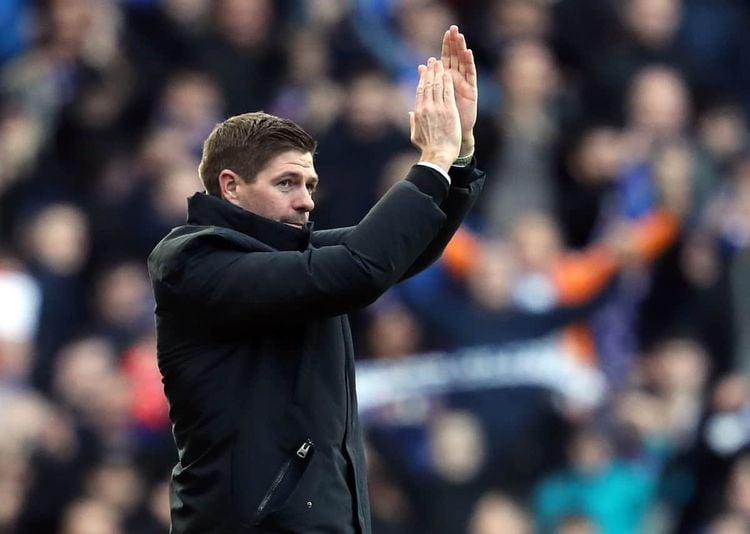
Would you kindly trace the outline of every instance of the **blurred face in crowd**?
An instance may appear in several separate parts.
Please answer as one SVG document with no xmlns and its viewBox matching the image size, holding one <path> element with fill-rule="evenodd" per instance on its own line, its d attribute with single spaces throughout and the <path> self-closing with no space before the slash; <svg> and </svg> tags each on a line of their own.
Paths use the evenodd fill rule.
<svg viewBox="0 0 750 534">
<path fill-rule="evenodd" d="M 525 107 L 545 105 L 546 101 L 554 92 L 557 86 L 557 74 L 554 61 L 547 47 L 540 42 L 528 40 L 513 45 L 508 48 L 505 54 L 500 73 L 504 91 L 504 95 L 510 105 Z"/>
<path fill-rule="evenodd" d="M 372 356 L 381 357 L 395 357 L 413 354 L 418 351 L 421 334 L 418 321 L 406 308 L 399 306 L 394 306 L 376 312 L 368 331 L 369 346 Z"/>
<path fill-rule="evenodd" d="M 33 162 L 42 141 L 42 129 L 38 119 L 35 119 L 29 111 L 17 110 L 0 118 L 0 194 L 8 186 L 20 178 Z"/>
<path fill-rule="evenodd" d="M 636 38 L 645 45 L 656 48 L 668 44 L 672 39 L 677 29 L 681 14 L 681 0 L 630 0 L 626 8 L 626 21 Z"/>
<path fill-rule="evenodd" d="M 486 309 L 495 310 L 503 309 L 511 304 L 513 287 L 517 274 L 517 261 L 510 246 L 505 242 L 497 240 L 483 242 L 476 262 L 470 272 L 467 280 L 469 292 L 474 301 Z"/>
<path fill-rule="evenodd" d="M 386 110 L 391 109 L 394 95 L 394 90 L 383 75 L 376 72 L 370 72 L 357 77 L 349 84 L 346 100 L 346 112 L 345 117 L 350 126 L 352 135 L 365 136 L 372 132 L 381 130 L 389 122 L 389 116 Z"/>
<path fill-rule="evenodd" d="M 576 435 L 573 439 L 569 449 L 569 456 L 572 467 L 580 472 L 590 474 L 598 473 L 610 463 L 611 459 L 610 445 L 605 436 L 595 431 L 583 430 Z"/>
<path fill-rule="evenodd" d="M 434 39 L 436 35 L 441 35 L 455 18 L 444 2 L 436 2 L 429 0 L 402 0 L 398 17 L 399 25 L 402 29 L 404 38 L 408 41 L 408 48 L 412 50 L 419 55 L 426 56 L 433 53 Z"/>
<path fill-rule="evenodd" d="M 669 424 L 667 408 L 663 399 L 657 395 L 632 389 L 622 393 L 616 400 L 615 412 L 620 423 L 642 436 L 646 436 L 661 432 Z"/>
<path fill-rule="evenodd" d="M 514 247 L 523 269 L 528 272 L 548 272 L 553 266 L 560 255 L 562 247 L 562 240 L 554 219 L 546 213 L 538 212 L 528 212 L 519 216 L 513 225 L 512 236 Z"/>
<path fill-rule="evenodd" d="M 265 42 L 270 32 L 273 16 L 273 6 L 270 0 L 219 0 L 216 4 L 216 18 L 219 31 L 228 41 L 241 48 L 252 48 Z"/>
<path fill-rule="evenodd" d="M 311 83 L 326 76 L 330 69 L 329 64 L 330 60 L 324 39 L 320 32 L 302 30 L 295 33 L 290 37 L 288 59 L 289 63 L 288 67 L 289 77 L 296 82 L 303 84 Z"/>
<path fill-rule="evenodd" d="M 583 516 L 569 516 L 562 520 L 555 534 L 597 534 L 598 530 L 593 521 L 587 517 Z"/>
<path fill-rule="evenodd" d="M 545 38 L 551 25 L 549 4 L 543 1 L 523 0 L 496 0 L 492 10 L 493 27 L 503 39 L 511 40 L 521 38 Z"/>
<path fill-rule="evenodd" d="M 260 216 L 295 227 L 301 228 L 309 221 L 309 213 L 315 208 L 312 196 L 317 186 L 318 179 L 313 163 L 313 155 L 309 152 L 301 152 L 297 150 L 287 150 L 271 158 L 251 182 L 246 182 L 231 170 L 223 170 L 219 177 L 222 196 L 231 203 Z"/>
<path fill-rule="evenodd" d="M 121 525 L 121 518 L 117 511 L 103 502 L 95 499 L 80 500 L 67 509 L 61 530 L 62 534 L 118 534 L 122 532 Z"/>
<path fill-rule="evenodd" d="M 657 138 L 668 138 L 680 135 L 685 127 L 688 119 L 689 111 L 689 95 L 684 81 L 677 72 L 665 67 L 652 67 L 644 69 L 638 73 L 631 86 L 629 106 L 629 118 L 632 126 L 638 130 Z"/>
<path fill-rule="evenodd" d="M 165 0 L 164 4 L 165 10 L 169 16 L 178 21 L 189 24 L 205 19 L 209 11 L 210 4 L 210 0 Z"/>
<path fill-rule="evenodd" d="M 114 509 L 126 514 L 132 513 L 139 504 L 143 494 L 144 480 L 132 465 L 125 463 L 120 464 L 105 464 L 97 466 L 88 475 L 85 483 L 87 492 L 103 502 L 109 505 Z"/>
<path fill-rule="evenodd" d="M 132 328 L 144 323 L 143 319 L 148 318 L 152 303 L 149 282 L 147 273 L 140 264 L 133 262 L 126 262 L 117 265 L 103 273 L 96 286 L 96 303 L 99 316 L 108 323 L 127 328 Z"/>
<path fill-rule="evenodd" d="M 593 185 L 607 183 L 613 180 L 617 176 L 623 160 L 623 152 L 621 136 L 615 128 L 601 127 L 592 129 L 584 135 L 570 159 L 570 166 L 573 177 L 579 182 Z"/>
<path fill-rule="evenodd" d="M 727 105 L 707 110 L 699 119 L 698 134 L 701 144 L 715 157 L 727 161 L 740 153 L 748 141 L 748 132 L 743 109 L 737 105 Z"/>
<path fill-rule="evenodd" d="M 727 489 L 727 501 L 731 510 L 740 513 L 746 517 L 750 514 L 750 457 L 743 455 L 733 465 Z"/>
<path fill-rule="evenodd" d="M 89 338 L 70 343 L 61 349 L 56 362 L 55 379 L 55 387 L 57 394 L 69 404 L 75 408 L 82 409 L 92 404 L 98 389 L 114 372 L 114 363 L 116 356 L 110 345 L 101 339 Z"/>
<path fill-rule="evenodd" d="M 707 531 L 711 534 L 746 534 L 750 529 L 750 522 L 744 515 L 737 513 L 726 513 L 713 520 L 709 526 Z"/>
<path fill-rule="evenodd" d="M 348 0 L 307 0 L 307 11 L 306 15 L 310 18 L 312 25 L 320 27 L 330 28 L 348 15 L 348 11 L 350 7 Z"/>
<path fill-rule="evenodd" d="M 50 4 L 49 12 L 50 28 L 52 40 L 58 48 L 75 53 L 81 47 L 92 22 L 91 5 L 91 0 L 53 0 Z"/>
<path fill-rule="evenodd" d="M 654 352 L 649 371 L 653 383 L 663 392 L 667 394 L 682 393 L 696 393 L 702 390 L 707 379 L 708 367 L 708 357 L 702 347 L 693 341 L 686 339 L 672 339 L 661 344 Z"/>
<path fill-rule="evenodd" d="M 454 411 L 440 414 L 430 425 L 430 447 L 435 470 L 443 479 L 456 483 L 467 482 L 475 477 L 483 467 L 485 459 L 484 433 L 480 423 L 474 415 L 468 412 Z"/>
<path fill-rule="evenodd" d="M 32 222 L 28 233 L 26 247 L 33 260 L 56 274 L 65 275 L 73 274 L 82 268 L 87 258 L 89 241 L 88 222 L 83 211 L 74 205 L 58 204 L 44 209 Z"/>
<path fill-rule="evenodd" d="M 2 408 L 0 412 L 0 423 L 4 431 L 0 434 L 0 475 L 19 476 L 18 469 L 26 469 L 23 464 L 15 465 L 7 462 L 18 454 L 28 453 L 28 444 L 33 442 L 43 433 L 50 423 L 50 406 L 41 398 L 29 393 L 11 392 L 0 391 L 0 404 Z"/>
<path fill-rule="evenodd" d="M 185 143 L 185 136 L 176 130 L 172 128 L 168 129 L 158 129 L 150 133 L 144 142 L 138 158 L 138 164 L 146 175 L 159 175 L 169 172 L 174 166 L 185 165 L 185 161 L 190 161 L 191 156 Z"/>
<path fill-rule="evenodd" d="M 747 400 L 750 395 L 750 385 L 746 376 L 738 373 L 736 374 L 731 374 L 720 379 L 715 388 L 712 394 L 712 410 L 720 412 L 728 412 L 740 410 Z"/>
<path fill-rule="evenodd" d="M 519 506 L 501 494 L 495 493 L 489 493 L 480 498 L 470 519 L 469 534 L 528 534 L 532 533 L 529 517 Z"/>
<path fill-rule="evenodd" d="M 654 180 L 664 204 L 677 213 L 688 213 L 691 209 L 693 197 L 694 156 L 689 146 L 682 143 L 673 143 L 661 147 L 654 156 Z"/>
<path fill-rule="evenodd" d="M 165 90 L 163 98 L 163 112 L 170 125 L 186 130 L 197 129 L 197 133 L 202 137 L 205 133 L 206 125 L 210 129 L 220 116 L 223 104 L 220 90 L 214 80 L 209 76 L 197 72 L 178 74 L 170 79 Z"/>
</svg>

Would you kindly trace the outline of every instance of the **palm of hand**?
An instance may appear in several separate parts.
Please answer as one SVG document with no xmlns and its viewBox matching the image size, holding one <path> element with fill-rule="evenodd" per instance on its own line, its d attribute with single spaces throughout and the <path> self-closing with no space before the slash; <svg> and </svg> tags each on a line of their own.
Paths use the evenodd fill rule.
<svg viewBox="0 0 750 534">
<path fill-rule="evenodd" d="M 462 132 L 467 132 L 472 130 L 476 122 L 477 116 L 478 91 L 476 86 L 469 83 L 465 75 L 458 71 L 458 69 L 451 68 L 449 71 L 453 79 L 456 103 L 459 112 Z"/>
</svg>

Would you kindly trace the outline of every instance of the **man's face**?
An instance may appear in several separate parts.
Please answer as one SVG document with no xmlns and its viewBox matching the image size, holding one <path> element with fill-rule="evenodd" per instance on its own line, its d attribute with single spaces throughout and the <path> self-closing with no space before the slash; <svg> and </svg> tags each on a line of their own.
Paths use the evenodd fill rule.
<svg viewBox="0 0 750 534">
<path fill-rule="evenodd" d="M 273 157 L 258 173 L 254 181 L 247 183 L 241 180 L 237 180 L 229 195 L 224 196 L 230 202 L 258 215 L 296 227 L 301 227 L 307 223 L 314 206 L 312 195 L 318 183 L 318 178 L 314 168 L 312 153 L 295 150 L 288 150 Z"/>
</svg>

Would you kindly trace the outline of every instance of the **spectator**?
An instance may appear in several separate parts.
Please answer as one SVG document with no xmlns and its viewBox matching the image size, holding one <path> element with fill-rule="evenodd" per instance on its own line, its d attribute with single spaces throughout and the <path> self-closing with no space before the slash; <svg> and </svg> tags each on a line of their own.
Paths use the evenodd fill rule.
<svg viewBox="0 0 750 534">
<path fill-rule="evenodd" d="M 497 126 L 501 142 L 497 148 L 492 174 L 494 181 L 485 196 L 482 206 L 489 233 L 501 237 L 507 234 L 513 221 L 522 213 L 529 211 L 550 211 L 554 205 L 555 183 L 551 175 L 552 167 L 552 151 L 557 135 L 553 104 L 558 89 L 556 64 L 549 50 L 541 41 L 520 41 L 507 46 L 504 51 L 498 75 L 502 88 L 502 111 L 497 117 Z"/>
<path fill-rule="evenodd" d="M 62 534 L 119 534 L 123 533 L 122 526 L 122 519 L 115 510 L 97 499 L 82 499 L 71 506 L 68 510 L 63 521 L 61 530 Z"/>
<path fill-rule="evenodd" d="M 468 533 L 473 534 L 528 534 L 532 531 L 530 518 L 525 510 L 506 496 L 498 493 L 486 493 L 478 501 L 471 518 Z"/>
<path fill-rule="evenodd" d="M 325 228 L 352 225 L 360 221 L 378 198 L 378 180 L 388 159 L 410 147 L 395 122 L 396 113 L 403 111 L 397 106 L 393 106 L 393 102 L 398 100 L 394 87 L 380 71 L 366 71 L 354 75 L 347 85 L 344 104 L 346 112 L 323 134 L 320 142 L 321 150 L 317 157 L 316 167 L 321 176 L 329 177 L 321 186 L 316 209 L 316 224 Z M 352 174 L 348 161 L 370 161 L 368 166 L 358 166 L 356 172 Z M 352 198 L 351 202 L 343 203 L 335 201 L 341 198 Z M 400 115 L 402 125 L 405 121 L 404 115 Z"/>
<path fill-rule="evenodd" d="M 637 468 L 617 459 L 607 436 L 596 430 L 580 429 L 569 443 L 569 463 L 567 468 L 541 481 L 535 496 L 535 512 L 542 532 L 552 532 L 568 514 L 583 513 L 594 521 L 597 528 L 609 533 L 627 533 L 640 531 L 651 501 L 656 481 Z"/>
<path fill-rule="evenodd" d="M 559 526 L 557 527 L 556 534 L 596 534 L 598 531 L 593 521 L 589 518 L 583 515 L 568 515 L 561 520 Z"/>
<path fill-rule="evenodd" d="M 263 109 L 268 105 L 280 81 L 284 66 L 283 59 L 272 41 L 272 33 L 278 29 L 277 4 L 268 0 L 220 0 L 212 4 L 213 25 L 210 33 L 198 46 L 199 62 L 218 82 L 222 90 L 228 114 L 235 115 L 251 110 Z"/>
<path fill-rule="evenodd" d="M 55 353 L 76 335 L 84 324 L 86 311 L 85 302 L 84 275 L 89 252 L 89 225 L 86 216 L 79 207 L 69 204 L 55 204 L 44 208 L 28 222 L 23 243 L 30 270 L 41 290 L 41 308 L 36 340 L 36 349 L 33 375 L 34 383 L 45 391 L 49 386 Z"/>
</svg>

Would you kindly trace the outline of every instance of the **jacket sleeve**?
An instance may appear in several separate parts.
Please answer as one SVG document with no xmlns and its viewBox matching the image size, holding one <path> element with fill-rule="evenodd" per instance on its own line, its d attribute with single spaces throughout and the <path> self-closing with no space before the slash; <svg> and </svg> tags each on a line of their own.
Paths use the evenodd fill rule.
<svg viewBox="0 0 750 534">
<path fill-rule="evenodd" d="M 357 226 L 346 227 L 324 230 L 314 231 L 312 237 L 312 245 L 319 248 L 328 246 L 337 245 L 343 243 L 346 238 Z"/>
<path fill-rule="evenodd" d="M 408 278 L 417 274 L 428 267 L 439 258 L 464 219 L 475 203 L 483 187 L 486 176 L 484 172 L 476 169 L 476 159 L 466 167 L 452 167 L 450 173 L 452 183 L 448 196 L 440 207 L 446 216 L 446 221 L 440 231 L 405 273 L 402 279 Z"/>
<path fill-rule="evenodd" d="M 438 234 L 408 269 L 402 279 L 413 276 L 428 267 L 439 258 L 480 194 L 485 180 L 485 172 L 476 169 L 474 160 L 469 166 L 461 168 L 453 167 L 450 172 L 452 183 L 447 197 L 440 206 L 446 217 L 446 221 Z M 329 246 L 342 243 L 346 237 L 355 227 L 341 228 L 314 232 L 312 242 L 314 246 L 319 247 Z"/>
<path fill-rule="evenodd" d="M 291 251 L 243 252 L 229 249 L 209 240 L 221 241 L 219 236 L 213 235 L 187 240 L 183 250 L 166 256 L 183 258 L 171 269 L 168 262 L 150 258 L 150 270 L 161 295 L 156 296 L 163 309 L 165 302 L 171 302 L 173 310 L 182 306 L 200 310 L 201 315 L 223 321 L 284 321 L 307 320 L 312 317 L 337 315 L 368 304 L 399 280 L 441 229 L 446 217 L 439 207 L 449 188 L 434 170 L 414 167 L 405 181 L 395 185 L 357 226 L 346 235 L 341 244 L 299 252 Z"/>
</svg>

